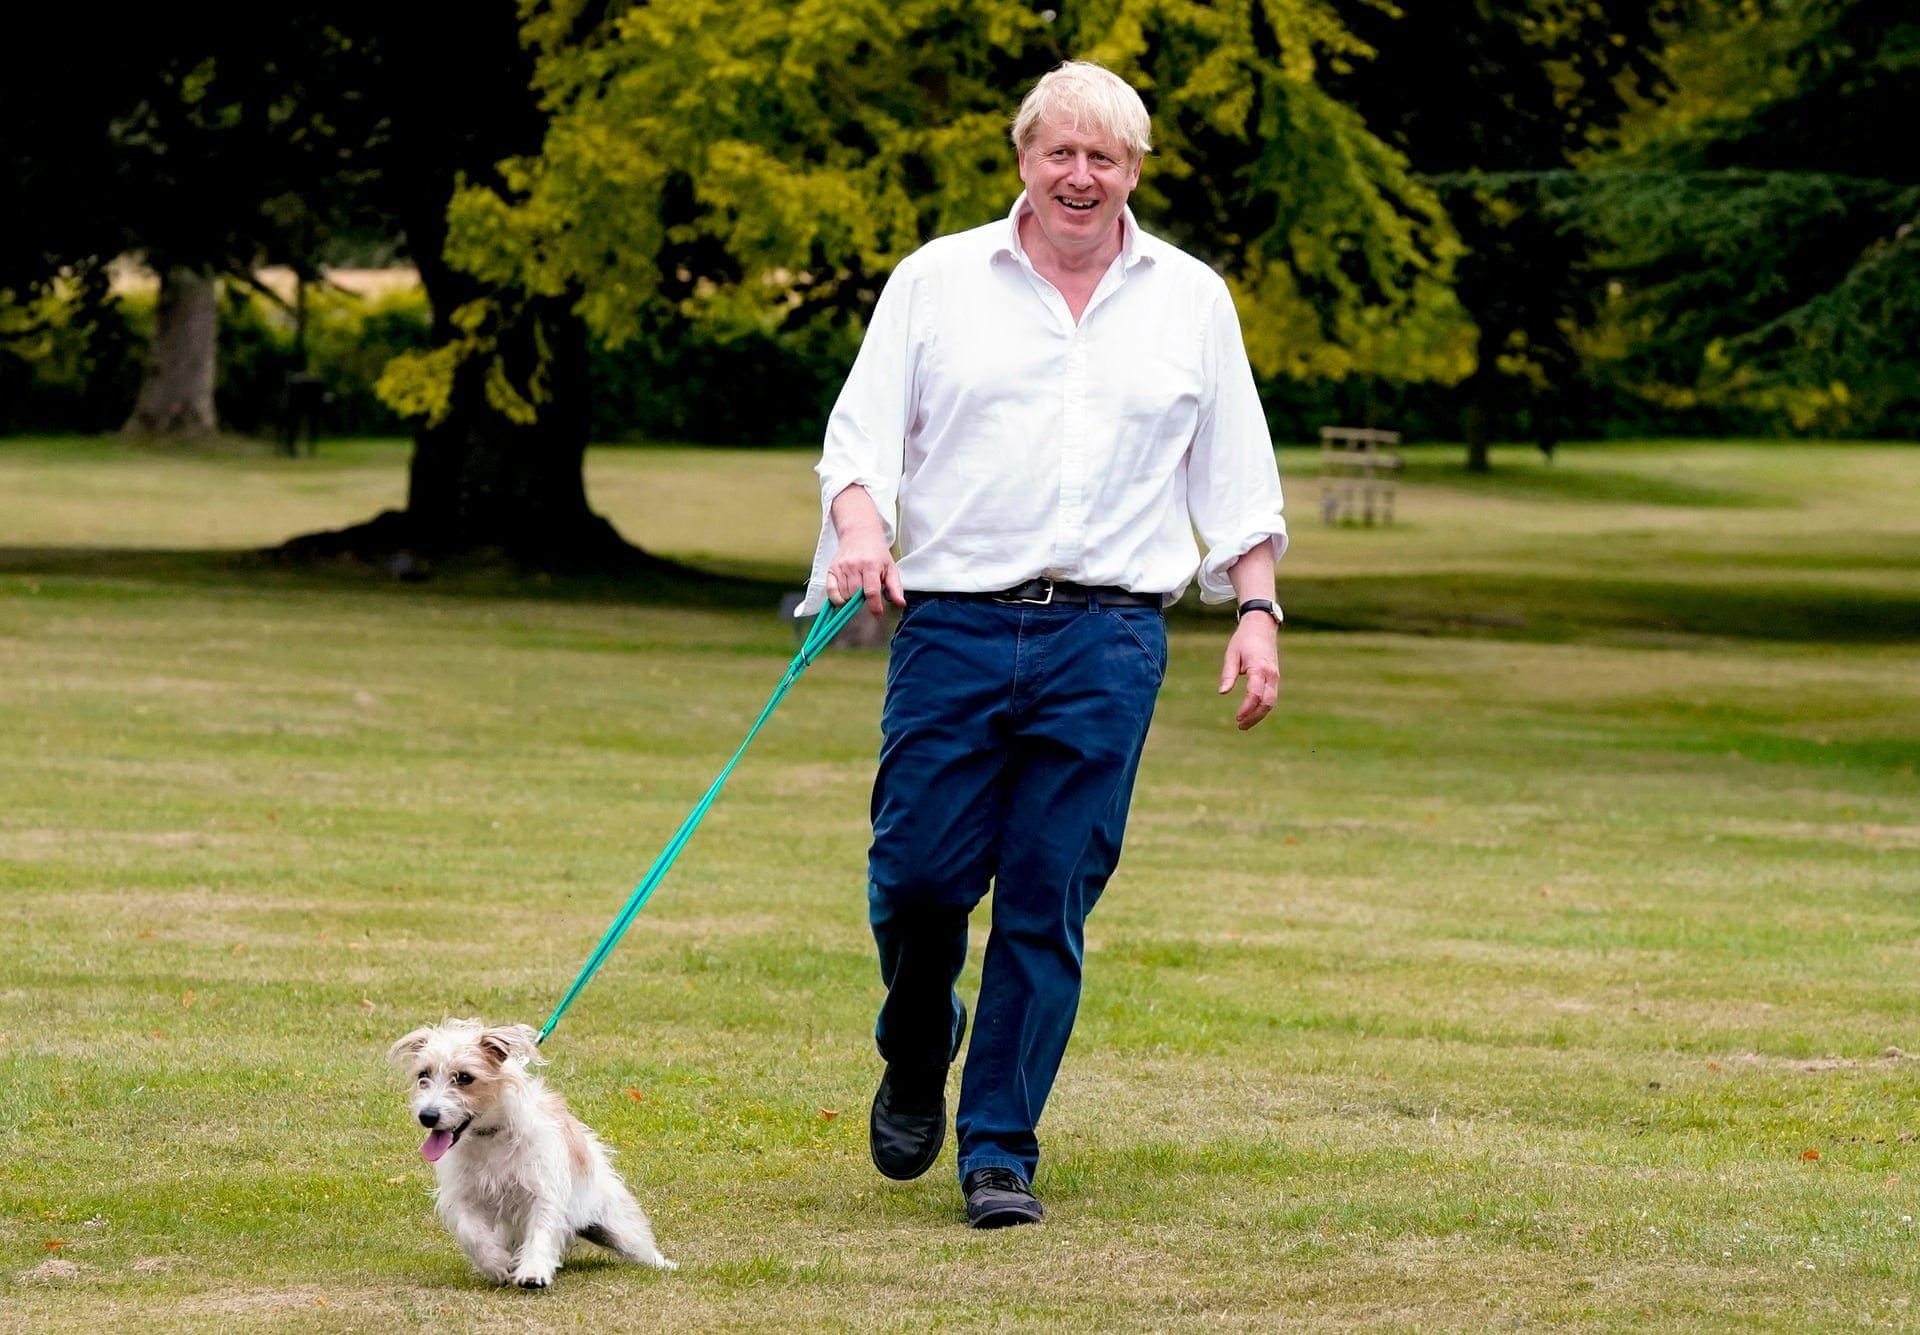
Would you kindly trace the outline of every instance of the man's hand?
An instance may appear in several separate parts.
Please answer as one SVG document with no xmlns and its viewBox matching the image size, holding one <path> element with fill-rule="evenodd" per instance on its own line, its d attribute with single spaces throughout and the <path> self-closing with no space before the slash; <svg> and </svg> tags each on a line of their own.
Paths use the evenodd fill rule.
<svg viewBox="0 0 1920 1335">
<path fill-rule="evenodd" d="M 825 591 L 832 606 L 840 606 L 857 592 L 864 592 L 866 609 L 876 617 L 884 616 L 886 600 L 904 608 L 905 602 L 903 585 L 885 537 L 885 528 L 871 498 L 864 487 L 854 483 L 843 490 L 834 500 L 831 512 L 838 540 L 837 551 L 826 572 Z"/>
<path fill-rule="evenodd" d="M 1278 627 L 1275 619 L 1263 611 L 1251 610 L 1240 622 L 1228 645 L 1225 655 L 1219 693 L 1226 695 L 1239 677 L 1246 676 L 1247 688 L 1235 716 L 1236 726 L 1243 731 L 1251 729 L 1271 712 L 1277 699 L 1280 678 L 1277 647 Z"/>
</svg>

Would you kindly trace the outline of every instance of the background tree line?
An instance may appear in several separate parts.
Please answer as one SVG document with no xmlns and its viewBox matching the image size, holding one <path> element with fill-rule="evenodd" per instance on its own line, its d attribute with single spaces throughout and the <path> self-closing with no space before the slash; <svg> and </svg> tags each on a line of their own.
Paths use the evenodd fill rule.
<svg viewBox="0 0 1920 1335">
<path fill-rule="evenodd" d="M 1490 441 L 1649 432 L 1788 429 L 1915 435 L 1920 180 L 1896 129 L 1920 102 L 1920 24 L 1901 0 L 1429 0 L 1399 7 L 1377 0 L 1025 3 L 522 0 L 522 4 L 377 6 L 352 1 L 248 16 L 136 12 L 82 41 L 43 14 L 25 20 L 33 73 L 2 88 L 13 199 L 0 258 L 0 425 L 183 433 L 270 424 L 284 370 L 318 364 L 354 425 L 414 431 L 409 506 L 307 550 L 498 549 L 545 564 L 630 562 L 635 556 L 587 507 L 580 467 L 587 440 L 637 431 L 696 439 L 808 439 L 816 432 L 885 273 L 924 238 L 1000 215 L 1017 187 L 1004 127 L 1021 88 L 1068 55 L 1100 60 L 1137 83 L 1156 116 L 1156 153 L 1135 202 L 1148 224 L 1217 265 L 1231 283 L 1278 436 L 1295 439 L 1329 419 L 1368 420 L 1469 443 L 1469 466 L 1485 467 Z M 368 311 L 323 288 L 325 266 L 396 258 L 419 266 L 421 296 Z M 106 263 L 137 256 L 161 277 L 150 305 L 111 298 Z M 288 303 L 253 280 L 264 263 L 289 265 L 303 282 Z"/>
</svg>

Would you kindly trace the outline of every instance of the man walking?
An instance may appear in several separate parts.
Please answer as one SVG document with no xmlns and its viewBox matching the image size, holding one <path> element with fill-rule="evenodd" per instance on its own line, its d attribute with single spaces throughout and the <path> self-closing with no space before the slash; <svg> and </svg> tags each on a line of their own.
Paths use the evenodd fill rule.
<svg viewBox="0 0 1920 1335">
<path fill-rule="evenodd" d="M 904 608 L 889 663 L 869 862 L 869 913 L 887 993 L 875 1030 L 885 1068 L 869 1119 L 873 1162 L 888 1178 L 917 1178 L 936 1160 L 946 1131 L 945 1085 L 969 1019 L 954 988 L 965 960 L 969 913 L 992 885 L 992 923 L 956 1116 L 959 1172 L 970 1224 L 984 1228 L 1039 1221 L 1037 1125 L 1067 1045 L 1080 997 L 1084 923 L 1117 863 L 1137 766 L 1168 659 L 1162 610 L 1198 575 L 1203 601 L 1238 600 L 1239 622 L 1225 653 L 1219 691 L 1247 679 L 1235 720 L 1244 731 L 1271 711 L 1278 685 L 1274 565 L 1287 544 L 1275 460 L 1226 284 L 1207 265 L 1139 229 L 1127 204 L 1150 146 L 1148 113 L 1135 91 L 1106 69 L 1073 61 L 1044 76 L 1024 100 L 1012 128 L 1024 190 L 1006 219 L 926 244 L 891 275 L 829 423 L 820 463 L 824 524 L 802 615 L 862 592 L 876 615 L 888 600 Z"/>
</svg>

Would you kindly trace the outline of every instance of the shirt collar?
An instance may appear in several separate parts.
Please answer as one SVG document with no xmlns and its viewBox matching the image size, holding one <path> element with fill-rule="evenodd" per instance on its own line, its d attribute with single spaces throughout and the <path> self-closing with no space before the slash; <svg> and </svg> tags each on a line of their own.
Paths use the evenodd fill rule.
<svg viewBox="0 0 1920 1335">
<path fill-rule="evenodd" d="M 1141 262 L 1155 260 L 1154 247 L 1159 244 L 1157 240 L 1140 229 L 1129 205 L 1123 205 L 1121 218 L 1122 238 L 1121 258 L 1123 271 L 1130 270 Z M 1030 213 L 1034 210 L 1024 189 L 1016 198 L 1007 216 L 1003 242 L 993 250 L 994 259 L 1005 255 L 1030 264 L 1019 235 L 1019 220 L 1024 213 Z"/>
</svg>

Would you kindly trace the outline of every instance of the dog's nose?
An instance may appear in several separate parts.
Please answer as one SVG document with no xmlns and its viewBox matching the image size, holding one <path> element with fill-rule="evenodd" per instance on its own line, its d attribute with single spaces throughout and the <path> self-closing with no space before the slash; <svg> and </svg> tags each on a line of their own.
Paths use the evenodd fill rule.
<svg viewBox="0 0 1920 1335">
<path fill-rule="evenodd" d="M 421 1110 L 418 1114 L 418 1119 L 423 1126 L 431 1128 L 436 1126 L 441 1116 L 440 1112 L 435 1109 L 429 1108 Z"/>
</svg>

